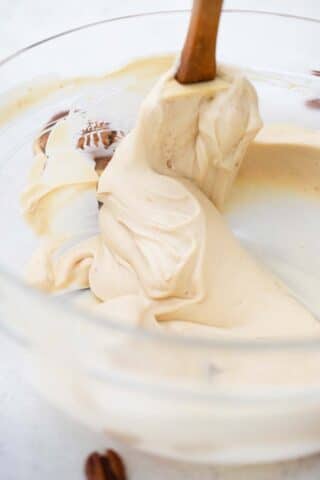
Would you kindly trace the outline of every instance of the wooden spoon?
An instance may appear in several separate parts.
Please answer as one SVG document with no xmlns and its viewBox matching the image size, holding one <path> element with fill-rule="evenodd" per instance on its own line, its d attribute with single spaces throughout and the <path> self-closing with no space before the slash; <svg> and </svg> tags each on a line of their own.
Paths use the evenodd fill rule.
<svg viewBox="0 0 320 480">
<path fill-rule="evenodd" d="M 175 77 L 178 82 L 182 84 L 187 84 L 213 80 L 216 75 L 216 42 L 220 16 L 223 0 L 194 0 L 189 29 L 182 53 L 179 67 Z"/>
</svg>

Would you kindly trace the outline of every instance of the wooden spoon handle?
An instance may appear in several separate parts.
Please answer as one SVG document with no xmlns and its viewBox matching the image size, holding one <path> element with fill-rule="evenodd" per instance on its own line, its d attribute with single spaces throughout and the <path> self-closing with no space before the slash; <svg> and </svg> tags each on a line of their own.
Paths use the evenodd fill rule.
<svg viewBox="0 0 320 480">
<path fill-rule="evenodd" d="M 216 75 L 216 42 L 220 16 L 223 0 L 194 0 L 189 29 L 182 53 L 179 67 L 175 77 L 178 82 L 184 84 L 213 80 Z"/>
</svg>

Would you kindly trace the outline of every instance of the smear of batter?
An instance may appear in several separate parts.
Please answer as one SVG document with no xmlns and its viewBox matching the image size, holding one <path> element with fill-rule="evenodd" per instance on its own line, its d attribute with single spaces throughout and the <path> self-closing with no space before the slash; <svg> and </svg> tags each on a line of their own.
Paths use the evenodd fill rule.
<svg viewBox="0 0 320 480">
<path fill-rule="evenodd" d="M 180 86 L 170 72 L 161 79 L 143 102 L 135 128 L 120 142 L 111 162 L 98 180 L 92 164 L 83 152 L 72 147 L 72 122 L 58 123 L 49 138 L 48 149 L 54 168 L 59 164 L 59 154 L 67 166 L 56 172 L 64 171 L 63 183 L 80 184 L 92 188 L 98 182 L 98 199 L 102 204 L 99 216 L 100 233 L 56 255 L 59 248 L 49 242 L 32 263 L 32 276 L 38 286 L 52 291 L 64 289 L 75 283 L 79 286 L 89 286 L 98 303 L 96 308 L 106 314 L 112 314 L 132 322 L 156 325 L 165 321 L 168 328 L 197 333 L 197 324 L 208 325 L 212 335 L 222 335 L 228 330 L 231 334 L 251 336 L 308 335 L 318 331 L 318 325 L 314 318 L 296 301 L 279 281 L 261 267 L 242 249 L 225 224 L 218 210 L 222 207 L 250 143 L 261 126 L 254 89 L 244 77 L 232 70 L 223 68 L 214 82 L 190 86 Z M 62 183 L 52 171 L 48 178 L 57 180 L 56 186 Z"/>
</svg>

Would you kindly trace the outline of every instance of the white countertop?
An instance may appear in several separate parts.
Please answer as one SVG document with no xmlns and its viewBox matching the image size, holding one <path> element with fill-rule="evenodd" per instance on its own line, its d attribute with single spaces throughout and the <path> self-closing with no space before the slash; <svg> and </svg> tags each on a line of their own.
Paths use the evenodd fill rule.
<svg viewBox="0 0 320 480">
<path fill-rule="evenodd" d="M 317 480 L 320 476 L 320 455 L 314 456 L 305 459 L 271 465 L 232 468 L 222 467 L 196 466 L 154 458 L 122 447 L 111 442 L 103 435 L 88 430 L 51 406 L 37 394 L 29 384 L 26 373 L 28 369 L 28 359 L 24 351 L 4 337 L 0 337 L 0 408 L 1 412 L 0 423 L 0 480 L 84 480 L 83 465 L 86 456 L 94 450 L 102 451 L 113 446 L 122 456 L 128 469 L 129 480 Z"/>
<path fill-rule="evenodd" d="M 0 430 L 0 478 L 4 480 L 82 480 L 82 464 L 85 456 L 93 450 L 109 447 L 106 438 L 88 431 L 51 407 L 33 391 L 24 375 L 27 360 L 23 351 L 13 347 L 7 339 L 0 337 L 0 407 L 1 411 Z M 78 25 L 113 16 L 141 11 L 150 11 L 190 7 L 190 0 L 124 0 L 113 1 L 109 0 L 58 0 L 54 2 L 47 0 L 0 0 L 0 58 L 8 55 L 17 49 L 58 32 Z M 320 477 L 320 458 L 316 456 L 305 460 L 275 465 L 243 468 L 225 468 L 197 467 L 154 459 L 131 451 L 121 449 L 130 471 L 130 480 L 196 480 L 315 480 Z M 320 17 L 320 2 L 315 0 L 225 0 L 225 7 L 279 11 L 296 15 Z"/>
<path fill-rule="evenodd" d="M 190 8 L 191 0 L 97 0 L 58 0 L 54 1 L 46 0 L 0 0 L 0 58 L 5 56 L 20 48 L 54 34 L 76 26 L 112 16 L 134 13 L 138 11 L 150 11 L 185 8 Z M 231 8 L 250 9 L 281 12 L 304 16 L 320 17 L 320 2 L 315 0 L 225 0 L 224 7 Z"/>
</svg>

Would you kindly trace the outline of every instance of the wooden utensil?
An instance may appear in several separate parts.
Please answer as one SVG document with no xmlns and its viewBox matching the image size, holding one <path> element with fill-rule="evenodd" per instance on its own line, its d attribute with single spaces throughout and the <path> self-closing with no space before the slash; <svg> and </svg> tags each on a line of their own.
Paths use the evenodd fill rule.
<svg viewBox="0 0 320 480">
<path fill-rule="evenodd" d="M 188 84 L 212 80 L 216 77 L 216 42 L 220 16 L 223 0 L 194 0 L 192 12 L 188 31 L 181 57 L 181 62 L 175 77 L 178 82 L 182 84 Z"/>
</svg>

